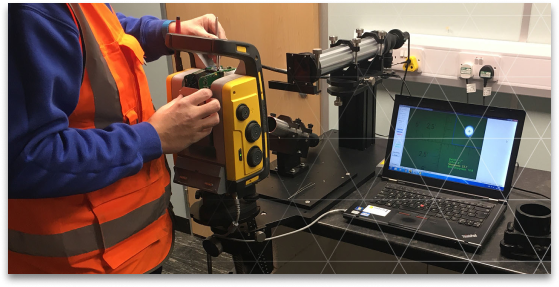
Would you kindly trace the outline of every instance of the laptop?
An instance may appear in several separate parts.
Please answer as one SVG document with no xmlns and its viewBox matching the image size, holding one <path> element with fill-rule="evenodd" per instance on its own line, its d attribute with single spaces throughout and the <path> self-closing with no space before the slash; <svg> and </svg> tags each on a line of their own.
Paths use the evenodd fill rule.
<svg viewBox="0 0 559 287">
<path fill-rule="evenodd" d="M 355 223 L 366 223 L 390 232 L 401 232 L 419 239 L 466 249 L 479 249 L 505 210 L 510 191 L 525 118 L 525 111 L 397 95 L 395 100 L 387 149 L 382 173 L 365 200 L 358 200 L 344 212 L 344 217 Z"/>
</svg>

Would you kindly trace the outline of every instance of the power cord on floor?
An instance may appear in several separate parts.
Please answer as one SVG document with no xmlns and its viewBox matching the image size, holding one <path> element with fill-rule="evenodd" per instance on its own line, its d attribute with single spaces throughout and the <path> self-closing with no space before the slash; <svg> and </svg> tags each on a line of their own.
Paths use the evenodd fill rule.
<svg viewBox="0 0 559 287">
<path fill-rule="evenodd" d="M 332 213 L 343 212 L 346 210 L 344 209 L 336 209 L 327 212 L 323 214 L 306 226 L 296 230 L 290 232 L 275 236 L 264 239 L 266 241 L 274 240 L 283 237 L 302 231 L 310 227 L 327 215 Z M 232 241 L 241 242 L 256 242 L 256 240 L 245 239 L 241 239 L 225 237 L 218 236 L 216 235 L 218 238 Z"/>
</svg>

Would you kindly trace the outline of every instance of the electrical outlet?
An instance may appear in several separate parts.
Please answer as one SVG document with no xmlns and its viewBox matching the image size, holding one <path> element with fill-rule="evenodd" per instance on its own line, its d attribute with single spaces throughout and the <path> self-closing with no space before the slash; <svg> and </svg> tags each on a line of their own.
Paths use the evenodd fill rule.
<svg viewBox="0 0 559 287">
<path fill-rule="evenodd" d="M 461 63 L 471 63 L 472 65 L 473 75 L 471 79 L 481 79 L 479 76 L 480 69 L 485 65 L 490 65 L 493 67 L 495 75 L 489 82 L 495 82 L 499 80 L 499 76 L 501 67 L 501 56 L 492 54 L 479 54 L 475 53 L 461 52 L 458 58 L 459 61 L 458 64 L 459 67 Z"/>
<path fill-rule="evenodd" d="M 399 49 L 393 50 L 393 70 L 398 71 L 404 71 L 404 65 L 399 63 L 405 62 L 408 56 L 407 44 L 405 44 Z M 422 67 L 425 62 L 425 56 L 424 52 L 422 48 L 416 48 L 410 47 L 411 56 L 416 56 L 418 63 L 418 69 L 414 73 L 422 73 Z M 410 73 L 410 71 L 407 72 Z"/>
</svg>

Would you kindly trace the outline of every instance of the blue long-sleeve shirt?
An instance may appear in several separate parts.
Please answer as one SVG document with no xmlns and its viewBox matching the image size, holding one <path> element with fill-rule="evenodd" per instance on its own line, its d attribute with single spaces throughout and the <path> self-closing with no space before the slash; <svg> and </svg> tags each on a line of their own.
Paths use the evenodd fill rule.
<svg viewBox="0 0 559 287">
<path fill-rule="evenodd" d="M 65 196 L 90 192 L 107 186 L 120 179 L 137 173 L 145 162 L 158 158 L 162 153 L 161 142 L 153 126 L 146 122 L 131 126 L 123 123 L 115 123 L 104 129 L 91 129 L 85 130 L 69 128 L 68 117 L 77 106 L 84 67 L 79 40 L 79 33 L 66 4 L 9 4 L 8 22 L 9 36 L 9 101 L 9 136 L 8 140 L 9 198 L 41 198 Z M 151 16 L 145 16 L 138 19 L 117 14 L 125 32 L 137 38 L 145 52 L 147 61 L 152 61 L 170 53 L 164 43 L 163 21 Z"/>
</svg>

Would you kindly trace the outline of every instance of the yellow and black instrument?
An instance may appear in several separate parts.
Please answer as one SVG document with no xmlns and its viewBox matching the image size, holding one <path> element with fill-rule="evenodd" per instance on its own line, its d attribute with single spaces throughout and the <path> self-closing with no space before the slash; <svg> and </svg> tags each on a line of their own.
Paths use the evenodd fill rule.
<svg viewBox="0 0 559 287">
<path fill-rule="evenodd" d="M 203 224 L 214 226 L 226 226 L 232 222 L 231 217 L 239 222 L 257 212 L 255 184 L 269 175 L 268 129 L 266 104 L 260 57 L 257 49 L 251 44 L 227 40 L 205 38 L 175 34 L 167 34 L 166 45 L 173 50 L 186 52 L 190 55 L 191 68 L 167 76 L 167 98 L 169 102 L 180 94 L 187 96 L 201 88 L 210 88 L 222 107 L 219 113 L 220 123 L 214 127 L 210 135 L 175 155 L 175 171 L 174 182 L 201 190 L 202 206 L 195 206 L 192 210 L 193 218 Z M 211 56 L 224 56 L 240 60 L 239 65 L 236 69 L 218 67 L 214 65 Z M 231 205 L 224 209 L 211 204 L 212 200 L 221 202 L 231 199 Z M 216 208 L 218 213 L 223 210 L 222 216 L 216 215 Z M 210 213 L 206 219 L 204 213 Z"/>
</svg>

